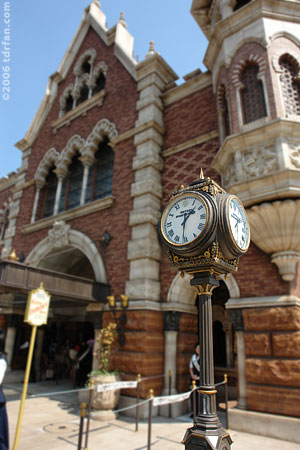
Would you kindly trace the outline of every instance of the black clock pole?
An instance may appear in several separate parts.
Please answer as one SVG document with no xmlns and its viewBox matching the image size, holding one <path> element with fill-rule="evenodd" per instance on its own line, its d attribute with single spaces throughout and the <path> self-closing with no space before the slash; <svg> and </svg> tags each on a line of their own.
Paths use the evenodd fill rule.
<svg viewBox="0 0 300 450">
<path fill-rule="evenodd" d="M 212 324 L 212 314 L 211 297 L 213 289 L 220 284 L 211 272 L 196 272 L 190 284 L 198 287 L 199 303 L 198 301 L 199 327 L 200 367 L 200 386 L 197 390 L 197 395 L 200 395 L 199 408 L 193 427 L 187 429 L 183 441 L 186 450 L 194 450 L 198 449 L 205 450 L 217 449 L 224 450 L 229 450 L 232 442 L 229 434 L 222 428 L 221 423 L 216 412 L 216 391 L 214 383 L 213 337 Z"/>
</svg>

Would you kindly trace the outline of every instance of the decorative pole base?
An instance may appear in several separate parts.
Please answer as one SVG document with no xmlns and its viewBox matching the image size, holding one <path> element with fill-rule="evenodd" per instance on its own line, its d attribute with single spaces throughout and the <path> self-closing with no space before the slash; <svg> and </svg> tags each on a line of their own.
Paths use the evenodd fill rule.
<svg viewBox="0 0 300 450">
<path fill-rule="evenodd" d="M 228 432 L 222 428 L 220 428 L 211 435 L 207 432 L 204 432 L 196 426 L 187 429 L 184 437 L 182 442 L 185 446 L 185 450 L 230 450 L 231 446 L 233 442 Z"/>
</svg>

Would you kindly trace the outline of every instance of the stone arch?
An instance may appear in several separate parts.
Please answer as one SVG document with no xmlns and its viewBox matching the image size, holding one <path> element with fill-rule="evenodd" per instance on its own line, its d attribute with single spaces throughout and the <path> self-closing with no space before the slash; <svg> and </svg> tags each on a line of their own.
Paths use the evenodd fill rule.
<svg viewBox="0 0 300 450">
<path fill-rule="evenodd" d="M 106 136 L 110 141 L 117 136 L 118 136 L 118 132 L 115 125 L 107 119 L 102 119 L 97 123 L 92 131 L 87 138 L 85 146 L 82 152 L 82 156 L 89 156 L 93 157 L 98 147 L 99 143 L 103 141 Z"/>
<path fill-rule="evenodd" d="M 94 48 L 90 48 L 86 50 L 85 50 L 82 55 L 78 58 L 77 62 L 75 63 L 73 72 L 75 76 L 80 76 L 82 73 L 82 65 L 85 61 L 89 60 L 90 63 L 92 67 L 93 62 L 94 63 L 97 53 L 95 49 Z"/>
<path fill-rule="evenodd" d="M 266 67 L 266 62 L 264 58 L 263 57 L 256 54 L 251 54 L 245 58 L 244 58 L 234 65 L 232 73 L 233 73 L 232 78 L 232 82 L 233 84 L 237 89 L 242 88 L 242 84 L 240 79 L 241 73 L 248 63 L 257 65 L 259 69 L 258 75 L 258 79 L 265 75 Z"/>
<path fill-rule="evenodd" d="M 73 90 L 74 86 L 73 83 L 71 83 L 65 88 L 59 100 L 60 106 L 60 113 L 63 114 L 66 107 L 66 103 L 69 96 L 72 95 L 73 97 Z"/>
<path fill-rule="evenodd" d="M 102 61 L 98 63 L 93 70 L 93 72 L 90 81 L 90 87 L 93 88 L 96 86 L 96 81 L 99 75 L 100 75 L 102 72 L 106 79 L 108 67 L 104 61 Z"/>
<path fill-rule="evenodd" d="M 176 305 L 181 306 L 187 306 L 196 311 L 195 303 L 195 299 L 197 294 L 197 289 L 189 284 L 192 276 L 187 274 L 182 278 L 180 273 L 177 273 L 173 279 L 168 292 L 167 297 L 167 302 Z M 238 284 L 233 275 L 227 274 L 226 280 L 224 275 L 221 276 L 222 281 L 224 282 L 229 292 L 230 298 L 240 298 L 240 292 Z"/>
<path fill-rule="evenodd" d="M 85 141 L 80 135 L 77 134 L 72 136 L 69 140 L 67 144 L 61 153 L 57 162 L 57 168 L 66 171 L 71 162 L 73 157 L 78 150 L 81 155 L 83 154 L 82 152 L 84 147 Z"/>
<path fill-rule="evenodd" d="M 69 228 L 63 222 L 62 225 L 65 230 L 64 237 L 61 241 L 57 238 L 55 248 L 65 247 L 66 243 L 69 246 L 79 250 L 89 261 L 94 271 L 96 281 L 106 283 L 107 281 L 104 263 L 100 254 L 97 248 L 91 239 L 86 235 L 79 231 L 73 230 Z M 53 249 L 53 241 L 50 233 L 53 229 L 49 231 L 49 235 L 37 244 L 31 251 L 25 261 L 28 264 L 38 267 L 42 261 Z"/>
<path fill-rule="evenodd" d="M 51 167 L 54 165 L 56 166 L 59 156 L 59 152 L 53 147 L 46 152 L 46 153 L 40 163 L 36 171 L 34 176 L 34 180 L 39 183 L 44 184 L 47 176 Z"/>
<path fill-rule="evenodd" d="M 282 74 L 282 70 L 279 63 L 281 57 L 286 56 L 294 63 L 297 68 L 297 69 L 299 73 L 300 67 L 300 48 L 298 52 L 291 48 L 287 49 L 289 50 L 283 52 L 279 50 L 278 49 L 272 58 L 272 65 L 275 71 Z"/>
</svg>

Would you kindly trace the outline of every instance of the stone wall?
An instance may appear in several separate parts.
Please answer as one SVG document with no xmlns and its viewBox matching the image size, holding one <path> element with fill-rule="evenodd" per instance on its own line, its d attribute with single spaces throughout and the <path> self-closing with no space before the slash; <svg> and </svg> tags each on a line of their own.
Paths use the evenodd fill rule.
<svg viewBox="0 0 300 450">
<path fill-rule="evenodd" d="M 300 407 L 299 403 L 300 389 L 300 306 L 280 307 L 244 310 L 246 369 L 248 400 L 248 409 L 295 416 L 300 417 Z"/>
</svg>

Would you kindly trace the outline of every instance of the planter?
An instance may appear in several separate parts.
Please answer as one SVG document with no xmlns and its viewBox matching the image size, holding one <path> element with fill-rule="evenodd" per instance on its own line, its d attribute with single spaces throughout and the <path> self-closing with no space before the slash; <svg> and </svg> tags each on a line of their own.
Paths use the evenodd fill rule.
<svg viewBox="0 0 300 450">
<path fill-rule="evenodd" d="M 119 401 L 120 395 L 120 389 L 102 392 L 97 392 L 97 385 L 112 383 L 120 381 L 119 375 L 115 374 L 100 374 L 92 377 L 95 386 L 94 390 L 92 406 L 94 410 L 98 410 L 93 414 L 93 418 L 97 420 L 108 420 L 116 418 L 116 415 L 113 410 L 115 409 Z"/>
</svg>

